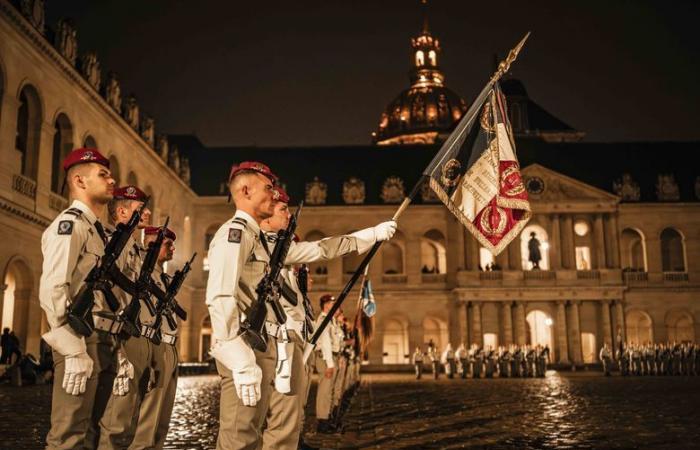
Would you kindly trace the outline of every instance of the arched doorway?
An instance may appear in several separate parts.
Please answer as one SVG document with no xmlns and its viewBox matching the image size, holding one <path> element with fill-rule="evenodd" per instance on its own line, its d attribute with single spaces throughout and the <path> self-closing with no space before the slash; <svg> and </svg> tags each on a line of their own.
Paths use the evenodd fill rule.
<svg viewBox="0 0 700 450">
<path fill-rule="evenodd" d="M 382 267 L 384 274 L 404 274 L 404 267 L 403 252 L 401 244 L 402 243 L 390 241 L 383 246 L 382 251 Z"/>
<path fill-rule="evenodd" d="M 435 317 L 428 316 L 423 319 L 423 351 L 425 351 L 428 344 L 432 341 L 437 349 L 440 351 L 444 350 L 449 338 L 447 323 L 445 321 Z"/>
<path fill-rule="evenodd" d="M 93 136 L 89 135 L 87 135 L 84 140 L 83 145 L 83 147 L 88 148 L 99 148 L 97 143 Z"/>
<path fill-rule="evenodd" d="M 407 323 L 397 319 L 390 319 L 384 324 L 383 337 L 383 364 L 402 364 L 407 363 L 408 359 L 406 355 L 410 354 L 408 346 L 408 336 Z"/>
<path fill-rule="evenodd" d="M 25 85 L 19 93 L 19 105 L 17 113 L 15 148 L 21 153 L 21 174 L 29 179 L 36 180 L 38 171 L 41 130 L 41 125 L 43 118 L 43 114 L 40 97 L 35 87 L 31 85 Z"/>
<path fill-rule="evenodd" d="M 110 169 L 112 177 L 115 181 L 115 186 L 122 186 L 121 181 L 121 176 L 120 165 L 116 155 L 112 154 L 108 158 L 110 165 Z"/>
<path fill-rule="evenodd" d="M 424 273 L 433 273 L 442 274 L 446 273 L 446 258 L 445 239 L 442 233 L 438 230 L 432 229 L 425 233 L 421 239 L 421 268 Z"/>
<path fill-rule="evenodd" d="M 54 131 L 52 157 L 51 190 L 55 193 L 60 193 L 62 187 L 64 182 L 65 172 L 62 167 L 63 160 L 73 148 L 73 128 L 70 120 L 66 114 L 62 113 L 58 115 L 54 124 Z"/>
<path fill-rule="evenodd" d="M 646 272 L 647 270 L 645 241 L 643 236 L 638 230 L 627 228 L 622 231 L 620 242 L 622 269 L 625 270 L 635 272 Z"/>
<path fill-rule="evenodd" d="M 595 334 L 588 332 L 581 332 L 581 341 L 583 362 L 587 364 L 591 364 L 596 363 L 598 359 L 597 354 L 596 338 Z"/>
<path fill-rule="evenodd" d="M 211 320 L 208 314 L 203 320 L 201 325 L 200 334 L 199 357 L 199 361 L 206 361 L 210 359 L 209 352 L 211 345 L 212 328 L 211 327 Z"/>
<path fill-rule="evenodd" d="M 523 270 L 531 270 L 533 267 L 533 263 L 529 261 L 529 244 L 534 232 L 534 237 L 539 243 L 539 250 L 541 258 L 539 262 L 539 268 L 542 270 L 549 270 L 549 248 L 548 235 L 546 231 L 542 226 L 535 224 L 531 224 L 524 228 L 520 235 L 521 247 L 521 262 Z"/>
<path fill-rule="evenodd" d="M 552 328 L 553 322 L 551 316 L 543 311 L 539 310 L 534 310 L 527 313 L 526 320 L 528 324 L 528 331 L 527 342 L 531 345 L 536 345 L 547 346 L 552 350 Z"/>
<path fill-rule="evenodd" d="M 22 352 L 31 351 L 37 356 L 38 342 L 42 327 L 46 328 L 45 320 L 30 320 L 31 301 L 34 284 L 34 279 L 30 267 L 23 259 L 15 257 L 10 260 L 4 272 L 4 283 L 5 288 L 2 297 L 2 305 L 0 309 L 2 328 L 8 328 L 13 331 L 19 340 Z"/>
<path fill-rule="evenodd" d="M 648 314 L 639 310 L 629 311 L 626 317 L 626 332 L 627 342 L 631 344 L 643 344 L 647 342 L 653 342 L 652 325 L 652 320 Z"/>
<path fill-rule="evenodd" d="M 692 315 L 688 312 L 675 310 L 668 313 L 665 321 L 667 329 L 668 341 L 673 342 L 694 342 L 695 340 L 694 323 Z"/>
<path fill-rule="evenodd" d="M 661 242 L 662 270 L 665 272 L 685 272 L 685 256 L 684 241 L 682 235 L 676 230 L 672 228 L 665 228 L 660 235 Z"/>
</svg>

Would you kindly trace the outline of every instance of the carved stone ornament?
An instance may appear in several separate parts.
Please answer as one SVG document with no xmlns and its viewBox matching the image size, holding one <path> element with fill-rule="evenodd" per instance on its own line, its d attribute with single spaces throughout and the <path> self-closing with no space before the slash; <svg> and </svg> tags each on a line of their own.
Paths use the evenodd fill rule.
<svg viewBox="0 0 700 450">
<path fill-rule="evenodd" d="M 169 148 L 167 136 L 164 134 L 159 134 L 157 138 L 156 149 L 158 153 L 162 160 L 167 162 L 168 160 Z"/>
<path fill-rule="evenodd" d="M 98 91 L 100 85 L 101 79 L 101 72 L 100 65 L 99 61 L 95 52 L 89 52 L 83 56 L 81 67 L 81 72 L 90 85 Z"/>
<path fill-rule="evenodd" d="M 138 131 L 139 127 L 139 107 L 136 98 L 132 93 L 125 101 L 124 118 L 131 128 Z"/>
<path fill-rule="evenodd" d="M 365 200 L 365 183 L 357 177 L 352 177 L 343 183 L 343 188 L 343 194 L 342 192 L 343 199 L 346 204 L 363 204 Z"/>
<path fill-rule="evenodd" d="M 121 113 L 121 102 L 122 104 L 121 90 L 119 82 L 116 73 L 110 72 L 107 79 L 105 86 L 104 95 L 106 101 L 113 109 L 119 113 Z"/>
<path fill-rule="evenodd" d="M 327 194 L 327 184 L 319 180 L 318 177 L 314 177 L 314 178 L 311 182 L 307 182 L 305 188 L 305 203 L 312 205 L 322 205 L 326 204 Z"/>
<path fill-rule="evenodd" d="M 633 181 L 631 174 L 627 173 L 622 174 L 622 178 L 613 182 L 613 189 L 616 195 L 620 197 L 622 201 L 640 201 L 640 188 L 637 182 Z"/>
<path fill-rule="evenodd" d="M 393 176 L 386 179 L 382 187 L 381 197 L 384 203 L 398 203 L 402 202 L 405 197 L 404 184 L 401 178 Z"/>
<path fill-rule="evenodd" d="M 430 186 L 430 183 L 427 179 L 426 182 L 422 185 L 421 190 L 421 196 L 423 203 L 439 203 L 440 200 Z"/>
<path fill-rule="evenodd" d="M 45 22 L 45 0 L 21 0 L 21 12 L 27 19 L 40 33 L 44 34 Z"/>
<path fill-rule="evenodd" d="M 536 195 L 541 195 L 545 190 L 545 182 L 542 178 L 535 176 L 531 176 L 533 177 L 528 177 L 525 181 L 525 185 L 527 190 L 529 194 Z"/>
<path fill-rule="evenodd" d="M 189 186 L 190 185 L 191 177 L 189 158 L 183 156 L 181 159 L 180 176 L 183 181 Z"/>
<path fill-rule="evenodd" d="M 175 173 L 180 174 L 180 161 L 179 150 L 177 146 L 173 145 L 170 150 L 168 161 L 169 166 L 172 168 Z"/>
<path fill-rule="evenodd" d="M 141 135 L 143 139 L 147 142 L 149 146 L 153 148 L 155 143 L 155 126 L 154 119 L 150 117 L 145 117 L 142 124 L 141 129 Z"/>
<path fill-rule="evenodd" d="M 659 174 L 657 180 L 656 189 L 657 197 L 659 201 L 676 201 L 680 200 L 680 196 L 678 184 L 676 183 L 675 178 L 673 174 Z"/>
<path fill-rule="evenodd" d="M 55 37 L 55 45 L 59 52 L 73 65 L 75 65 L 77 57 L 77 31 L 71 19 L 63 18 L 58 21 Z"/>
</svg>

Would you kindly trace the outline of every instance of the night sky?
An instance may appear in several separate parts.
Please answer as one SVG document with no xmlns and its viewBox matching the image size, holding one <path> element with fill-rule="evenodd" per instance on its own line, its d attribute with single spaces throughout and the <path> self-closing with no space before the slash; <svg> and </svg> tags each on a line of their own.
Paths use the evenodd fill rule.
<svg viewBox="0 0 700 450">
<path fill-rule="evenodd" d="M 345 1 L 196 1 L 153 0 L 143 1 L 48 1 L 47 21 L 52 25 L 59 17 L 71 17 L 77 23 L 80 55 L 89 50 L 97 50 L 104 71 L 115 70 L 121 78 L 123 95 L 134 92 L 143 111 L 155 117 L 158 133 L 196 133 L 205 144 L 213 146 L 249 145 L 276 146 L 367 144 L 383 109 L 408 83 L 410 40 L 420 29 L 420 9 L 417 0 Z M 469 103 L 490 76 L 495 52 L 502 56 L 529 30 L 533 34 L 511 73 L 524 82 L 532 99 L 568 124 L 587 133 L 586 141 L 700 140 L 700 35 L 696 32 L 700 1 L 591 0 L 581 1 L 462 1 L 432 0 L 430 7 L 430 27 L 443 46 L 441 65 L 446 75 L 446 84 Z"/>
</svg>

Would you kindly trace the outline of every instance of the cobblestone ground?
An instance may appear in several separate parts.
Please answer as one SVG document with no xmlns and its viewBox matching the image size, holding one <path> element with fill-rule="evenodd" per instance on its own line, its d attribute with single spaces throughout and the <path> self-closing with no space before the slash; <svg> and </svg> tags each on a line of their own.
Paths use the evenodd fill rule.
<svg viewBox="0 0 700 450">
<path fill-rule="evenodd" d="M 344 431 L 333 435 L 317 435 L 312 430 L 315 424 L 312 407 L 308 413 L 306 438 L 309 443 L 326 448 L 361 448 L 394 449 L 423 448 L 568 449 L 700 448 L 700 377 L 663 377 L 607 378 L 591 373 L 559 374 L 551 371 L 545 379 L 439 380 L 414 380 L 408 374 L 364 375 L 362 387 L 353 400 L 346 417 Z M 167 448 L 178 449 L 208 449 L 214 446 L 217 429 L 218 403 L 218 378 L 213 376 L 181 377 Z M 0 389 L 0 449 L 40 449 L 49 425 L 50 386 L 14 388 L 3 384 Z"/>
</svg>

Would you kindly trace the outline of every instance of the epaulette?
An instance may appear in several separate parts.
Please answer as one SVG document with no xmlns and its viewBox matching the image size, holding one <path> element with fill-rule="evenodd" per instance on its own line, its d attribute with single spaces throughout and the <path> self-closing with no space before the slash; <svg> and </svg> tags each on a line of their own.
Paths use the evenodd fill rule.
<svg viewBox="0 0 700 450">
<path fill-rule="evenodd" d="M 247 222 L 246 219 L 239 217 L 237 217 L 232 220 L 232 223 L 239 224 L 245 227 L 247 226 Z"/>
<path fill-rule="evenodd" d="M 76 208 L 70 208 L 66 210 L 65 209 L 64 214 L 67 214 L 72 215 L 76 217 L 80 217 L 81 216 L 83 212 L 80 209 Z"/>
</svg>

